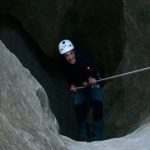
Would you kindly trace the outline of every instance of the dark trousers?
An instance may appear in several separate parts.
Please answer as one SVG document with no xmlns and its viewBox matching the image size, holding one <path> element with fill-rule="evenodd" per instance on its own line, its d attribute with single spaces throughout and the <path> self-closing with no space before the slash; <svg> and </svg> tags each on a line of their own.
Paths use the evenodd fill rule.
<svg viewBox="0 0 150 150">
<path fill-rule="evenodd" d="M 94 85 L 96 86 L 89 87 L 85 89 L 83 89 L 74 93 L 75 110 L 80 129 L 80 134 L 81 140 L 86 141 L 97 141 L 102 139 L 103 125 L 103 98 L 101 88 L 99 85 Z M 89 117 L 89 113 L 92 112 L 92 114 L 90 118 Z M 89 119 L 91 123 L 89 124 Z"/>
</svg>

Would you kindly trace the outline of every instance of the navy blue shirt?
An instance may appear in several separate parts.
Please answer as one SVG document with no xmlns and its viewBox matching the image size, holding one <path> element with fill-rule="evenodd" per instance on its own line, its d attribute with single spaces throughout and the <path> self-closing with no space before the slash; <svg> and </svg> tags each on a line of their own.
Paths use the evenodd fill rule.
<svg viewBox="0 0 150 150">
<path fill-rule="evenodd" d="M 84 83 L 82 82 L 88 81 L 89 76 L 90 77 L 94 77 L 97 81 L 100 78 L 95 64 L 91 57 L 83 53 L 79 52 L 75 52 L 76 58 L 76 62 L 75 64 L 71 64 L 68 62 L 66 60 L 64 65 L 67 78 L 67 79 L 70 85 L 71 84 L 75 84 L 76 86 L 80 86 Z"/>
</svg>

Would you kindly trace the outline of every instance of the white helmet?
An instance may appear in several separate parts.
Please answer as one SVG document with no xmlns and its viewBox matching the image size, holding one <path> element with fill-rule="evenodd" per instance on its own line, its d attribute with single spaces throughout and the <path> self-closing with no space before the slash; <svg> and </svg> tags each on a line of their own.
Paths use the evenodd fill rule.
<svg viewBox="0 0 150 150">
<path fill-rule="evenodd" d="M 64 39 L 66 40 L 62 40 L 59 44 L 58 47 L 60 54 L 63 54 L 70 51 L 74 49 L 74 46 L 70 40 Z"/>
</svg>

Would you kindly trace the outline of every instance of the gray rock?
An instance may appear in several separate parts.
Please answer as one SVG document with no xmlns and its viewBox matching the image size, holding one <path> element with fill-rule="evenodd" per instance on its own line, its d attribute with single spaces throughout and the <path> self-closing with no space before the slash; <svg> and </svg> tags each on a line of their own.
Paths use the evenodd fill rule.
<svg viewBox="0 0 150 150">
<path fill-rule="evenodd" d="M 93 142 L 89 143 L 83 142 L 77 142 L 63 136 L 60 136 L 58 132 L 58 125 L 56 120 L 54 116 L 48 107 L 48 103 L 47 96 L 43 89 L 36 80 L 30 73 L 27 69 L 25 69 L 14 55 L 8 51 L 2 43 L 0 43 L 0 70 L 1 74 L 0 79 L 0 114 L 0 145 L 2 150 L 39 150 L 61 150 L 65 149 L 72 150 L 86 150 L 84 149 L 91 150 L 127 150 L 149 150 L 150 144 L 149 140 L 150 138 L 150 127 L 149 123 L 143 125 L 138 129 L 132 133 L 126 136 L 120 138 L 116 138 L 99 142 Z"/>
<path fill-rule="evenodd" d="M 150 124 L 145 124 L 147 125 L 144 125 L 137 130 L 133 132 L 133 133 L 123 137 L 110 139 L 111 140 L 106 140 L 99 142 L 97 141 L 89 143 L 83 142 L 79 142 L 71 141 L 71 140 L 64 137 L 63 138 L 69 150 L 149 150 L 150 148 L 150 139 L 149 141 L 150 135 Z"/>
<path fill-rule="evenodd" d="M 84 142 L 77 142 L 65 137 L 59 136 L 54 117 L 48 107 L 47 97 L 43 89 L 32 76 L 19 62 L 13 54 L 12 54 L 1 45 L 0 64 L 0 144 L 0 148 L 5 150 L 28 149 L 60 149 L 67 148 L 71 150 L 81 149 L 106 150 L 150 150 L 150 127 L 149 123 L 150 119 L 150 102 L 149 104 L 150 92 L 149 83 L 150 77 L 148 72 L 145 72 L 125 78 L 122 78 L 117 80 L 111 81 L 106 85 L 105 90 L 107 98 L 105 103 L 106 123 L 105 136 L 112 139 L 99 142 L 86 143 Z M 150 47 L 149 42 L 150 38 L 150 34 L 149 4 L 149 0 L 137 1 L 124 0 L 123 3 L 126 43 L 122 58 L 116 70 L 115 74 L 121 73 L 149 66 L 150 62 Z M 57 38 L 56 36 L 49 42 L 49 35 L 53 35 L 54 24 L 52 24 L 53 27 L 50 32 L 46 32 L 48 28 L 43 28 L 44 32 L 39 32 L 43 29 L 36 26 L 38 21 L 42 20 L 41 23 L 45 20 L 44 27 L 47 25 L 47 16 L 46 19 L 41 16 L 34 10 L 33 14 L 30 16 L 30 11 L 33 5 L 30 2 L 30 9 L 27 11 L 21 11 L 26 15 L 22 15 L 19 13 L 19 5 L 8 5 L 8 3 L 3 1 L 4 8 L 15 16 L 24 22 L 24 26 L 28 29 L 35 38 L 42 38 L 37 40 L 41 44 L 43 48 L 48 49 L 48 43 L 55 43 Z M 104 45 L 108 45 L 109 48 L 110 59 L 115 52 L 121 53 L 119 49 L 115 51 L 116 46 L 111 52 L 112 44 L 108 44 L 108 40 Z M 65 8 L 66 13 L 68 8 L 72 8 L 69 4 L 59 5 L 60 7 Z M 61 28 L 58 23 L 63 23 L 62 19 L 55 22 L 58 26 L 55 28 L 57 29 Z M 32 33 L 33 21 L 28 28 L 30 20 L 35 21 L 34 27 L 35 27 Z M 98 39 L 98 35 L 93 35 L 92 39 Z M 61 19 L 66 15 L 61 11 Z M 85 10 L 81 10 L 82 14 L 86 16 Z M 109 36 L 111 43 L 115 38 Z M 109 63 L 108 59 L 104 59 L 104 63 Z M 89 32 L 85 31 L 85 35 L 90 35 Z M 39 6 L 34 4 L 37 11 Z M 42 6 L 41 8 L 41 12 L 45 12 Z M 86 8 L 91 8 L 90 5 L 86 5 Z M 35 30 L 39 30 L 38 34 L 36 34 Z M 99 39 L 97 42 L 96 48 L 99 44 Z M 123 31 L 119 24 L 120 30 L 118 31 Z M 116 57 L 110 62 L 112 64 Z M 34 13 L 39 17 L 35 18 Z M 104 30 L 109 33 L 110 30 Z M 43 36 L 38 36 L 42 33 L 43 33 Z M 120 36 L 120 33 L 117 37 L 117 40 Z M 20 3 L 25 4 L 22 0 Z M 112 35 L 114 34 L 115 30 L 113 30 Z M 23 4 L 21 8 L 25 8 Z M 82 6 L 85 4 L 81 2 Z M 42 42 L 39 41 L 43 38 Z M 110 22 L 107 22 L 104 26 Z"/>
<path fill-rule="evenodd" d="M 145 120 L 149 120 L 150 112 L 150 101 L 149 103 L 150 95 L 150 87 L 149 83 L 150 79 L 150 70 L 148 70 L 143 72 L 110 81 L 105 88 L 105 93 L 107 98 L 106 101 L 106 105 L 105 109 L 106 115 L 106 123 L 105 136 L 110 138 L 115 137 L 119 137 L 131 132 L 138 128 Z M 126 44 L 124 53 L 121 61 L 119 66 L 114 74 L 118 74 L 127 72 L 133 70 L 139 69 L 147 67 L 150 67 L 150 50 L 149 52 L 150 47 L 149 43 L 150 37 L 150 22 L 148 13 L 150 10 L 149 5 L 149 1 L 146 0 L 142 1 L 136 1 L 124 0 L 124 16 L 125 20 L 126 40 Z"/>
<path fill-rule="evenodd" d="M 25 29 L 34 39 L 45 53 L 49 56 L 56 58 L 58 57 L 58 50 L 57 52 L 58 43 L 64 38 L 71 38 L 76 46 L 76 49 L 83 50 L 90 52 L 96 59 L 100 66 L 101 70 L 104 74 L 112 73 L 117 66 L 120 61 L 123 52 L 124 40 L 124 35 L 123 12 L 123 2 L 119 0 L 112 1 L 100 1 L 98 0 L 94 1 L 90 1 L 78 0 L 77 1 L 71 0 L 70 1 L 66 0 L 60 1 L 62 0 L 40 0 L 36 1 L 30 0 L 0 0 L 0 12 L 13 16 L 19 20 L 22 24 Z M 111 63 L 106 63 L 106 61 L 109 62 Z"/>
<path fill-rule="evenodd" d="M 58 125 L 56 119 L 51 111 L 50 112 L 47 95 L 44 90 L 41 86 L 31 74 L 28 70 L 24 68 L 17 58 L 11 53 L 7 50 L 5 46 L 0 42 L 0 99 L 0 150 L 28 150 L 32 149 L 37 150 L 50 150 L 63 149 L 64 145 L 61 141 L 58 132 Z"/>
</svg>

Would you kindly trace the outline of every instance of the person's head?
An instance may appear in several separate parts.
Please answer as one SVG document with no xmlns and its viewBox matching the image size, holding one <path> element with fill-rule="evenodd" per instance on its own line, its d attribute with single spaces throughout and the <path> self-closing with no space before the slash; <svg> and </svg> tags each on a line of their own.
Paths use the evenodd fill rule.
<svg viewBox="0 0 150 150">
<path fill-rule="evenodd" d="M 59 44 L 58 46 L 59 52 L 59 53 L 63 55 L 66 60 L 71 64 L 74 64 L 76 61 L 76 57 L 75 53 L 74 46 L 70 40 L 64 39 L 66 40 L 62 40 Z"/>
</svg>

